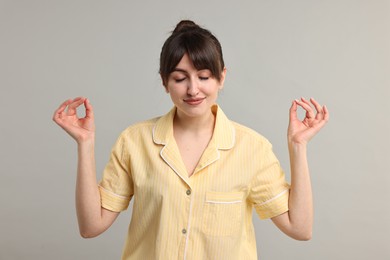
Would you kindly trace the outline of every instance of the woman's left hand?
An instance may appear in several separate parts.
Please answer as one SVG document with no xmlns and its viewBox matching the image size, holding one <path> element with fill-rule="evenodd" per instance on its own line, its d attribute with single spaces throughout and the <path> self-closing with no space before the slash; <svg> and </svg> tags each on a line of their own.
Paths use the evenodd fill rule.
<svg viewBox="0 0 390 260">
<path fill-rule="evenodd" d="M 290 109 L 289 123 L 288 130 L 288 139 L 289 143 L 294 144 L 307 144 L 312 137 L 316 135 L 329 119 L 329 113 L 326 106 L 322 106 L 312 98 L 309 101 L 303 98 L 300 100 L 294 100 Z M 298 106 L 302 107 L 306 112 L 305 117 L 302 121 L 298 118 L 297 113 Z"/>
</svg>

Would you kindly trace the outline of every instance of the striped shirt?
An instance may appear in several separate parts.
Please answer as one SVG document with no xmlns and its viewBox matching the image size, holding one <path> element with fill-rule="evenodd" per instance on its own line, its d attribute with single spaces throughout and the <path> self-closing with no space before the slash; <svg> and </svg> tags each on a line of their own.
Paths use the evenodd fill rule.
<svg viewBox="0 0 390 260">
<path fill-rule="evenodd" d="M 230 121 L 216 104 L 212 109 L 216 117 L 214 133 L 193 174 L 189 177 L 173 135 L 173 121 L 176 107 L 164 116 L 135 124 L 122 132 L 112 150 L 110 159 L 103 173 L 103 177 L 99 185 L 102 207 L 117 212 L 127 209 L 130 199 L 134 200 L 132 216 L 124 249 L 122 259 L 126 260 L 139 259 L 185 259 L 189 260 L 220 259 L 257 259 L 256 241 L 252 220 L 253 207 L 261 219 L 269 218 L 282 214 L 288 210 L 289 185 L 277 159 L 272 151 L 272 146 L 266 139 L 254 131 L 237 123 Z"/>
</svg>

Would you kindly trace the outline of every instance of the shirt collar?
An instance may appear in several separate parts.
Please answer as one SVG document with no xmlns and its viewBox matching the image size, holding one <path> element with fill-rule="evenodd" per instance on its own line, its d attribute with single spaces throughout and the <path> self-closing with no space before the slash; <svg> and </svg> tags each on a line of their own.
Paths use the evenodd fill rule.
<svg viewBox="0 0 390 260">
<path fill-rule="evenodd" d="M 214 114 L 216 114 L 216 120 L 213 135 L 211 142 L 215 142 L 214 143 L 217 149 L 226 150 L 233 148 L 235 141 L 235 132 L 234 127 L 232 123 L 226 116 L 222 110 L 218 105 L 214 105 L 211 109 Z M 157 144 L 165 145 L 168 144 L 170 139 L 173 138 L 173 119 L 176 112 L 176 107 L 173 107 L 167 114 L 159 118 L 156 123 L 153 129 L 153 141 Z"/>
</svg>

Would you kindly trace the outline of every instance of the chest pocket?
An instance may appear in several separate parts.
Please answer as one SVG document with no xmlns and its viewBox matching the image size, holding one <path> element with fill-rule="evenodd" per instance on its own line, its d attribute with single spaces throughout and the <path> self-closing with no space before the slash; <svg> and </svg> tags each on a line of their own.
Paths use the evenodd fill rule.
<svg viewBox="0 0 390 260">
<path fill-rule="evenodd" d="M 234 236 L 238 234 L 240 229 L 242 220 L 243 202 L 244 192 L 207 192 L 206 196 L 204 209 L 203 224 L 202 228 L 204 233 L 211 236 Z"/>
</svg>

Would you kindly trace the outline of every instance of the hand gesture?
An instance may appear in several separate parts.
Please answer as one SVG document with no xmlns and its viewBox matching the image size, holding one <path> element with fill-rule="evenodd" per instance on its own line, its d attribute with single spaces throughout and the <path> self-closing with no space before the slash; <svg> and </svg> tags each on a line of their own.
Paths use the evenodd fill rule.
<svg viewBox="0 0 390 260">
<path fill-rule="evenodd" d="M 312 97 L 309 101 L 303 98 L 300 100 L 294 100 L 292 105 L 290 109 L 289 124 L 288 129 L 288 139 L 289 143 L 298 144 L 307 144 L 312 137 L 316 135 L 329 119 L 329 113 L 326 107 L 319 105 Z M 298 118 L 297 113 L 298 106 L 302 107 L 306 112 L 305 117 L 302 121 Z M 313 109 L 312 105 L 314 106 L 315 110 Z"/>
<path fill-rule="evenodd" d="M 63 103 L 60 106 L 55 112 L 53 116 L 53 120 L 66 131 L 69 135 L 75 139 L 77 143 L 85 141 L 94 139 L 95 129 L 94 120 L 93 109 L 88 99 L 83 97 L 79 97 L 72 100 L 72 99 L 67 100 Z M 77 114 L 77 107 L 84 104 L 85 109 L 86 113 L 84 118 L 79 118 Z"/>
</svg>

